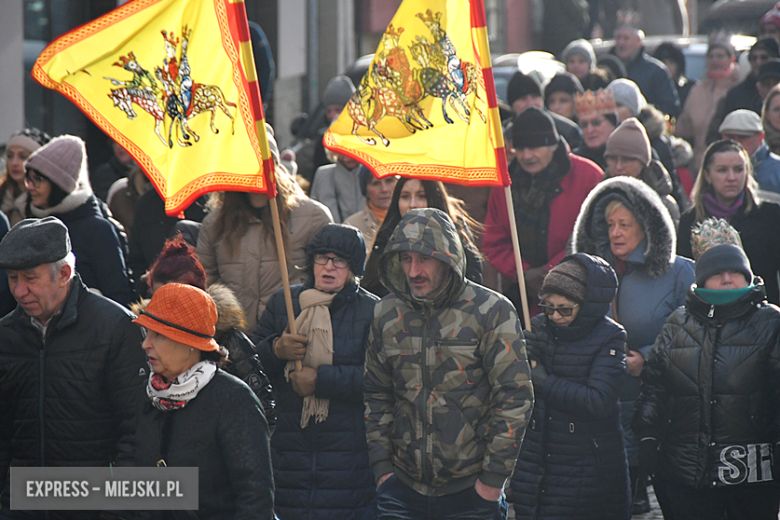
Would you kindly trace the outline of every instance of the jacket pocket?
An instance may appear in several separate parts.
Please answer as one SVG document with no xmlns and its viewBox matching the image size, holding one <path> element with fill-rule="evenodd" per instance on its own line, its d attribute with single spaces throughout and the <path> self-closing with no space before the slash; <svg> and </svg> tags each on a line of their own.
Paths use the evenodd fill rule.
<svg viewBox="0 0 780 520">
<path fill-rule="evenodd" d="M 458 389 L 469 391 L 483 376 L 482 360 L 479 351 L 479 339 L 465 339 L 449 338 L 433 340 L 436 358 L 436 368 L 431 373 L 432 382 L 438 394 L 443 394 L 449 391 Z"/>
</svg>

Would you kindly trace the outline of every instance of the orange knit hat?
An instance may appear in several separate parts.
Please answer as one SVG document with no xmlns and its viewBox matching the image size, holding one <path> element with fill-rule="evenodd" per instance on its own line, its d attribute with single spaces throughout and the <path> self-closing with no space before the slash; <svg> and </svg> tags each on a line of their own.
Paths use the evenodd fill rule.
<svg viewBox="0 0 780 520">
<path fill-rule="evenodd" d="M 213 338 L 218 315 L 215 302 L 207 293 L 193 286 L 174 283 L 170 283 L 163 286 L 156 291 L 145 309 L 134 323 L 156 332 L 172 340 L 203 351 L 215 351 L 220 348 Z"/>
</svg>

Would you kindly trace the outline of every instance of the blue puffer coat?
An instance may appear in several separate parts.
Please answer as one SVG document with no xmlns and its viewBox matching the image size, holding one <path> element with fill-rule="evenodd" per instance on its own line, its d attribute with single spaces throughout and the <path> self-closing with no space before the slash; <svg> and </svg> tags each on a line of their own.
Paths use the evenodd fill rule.
<svg viewBox="0 0 780 520">
<path fill-rule="evenodd" d="M 375 478 L 369 467 L 363 401 L 363 382 L 364 360 L 376 296 L 350 283 L 337 294 L 329 307 L 333 331 L 333 364 L 318 368 L 315 396 L 330 399 L 328 418 L 319 424 L 312 419 L 304 430 L 300 425 L 303 400 L 286 380 L 283 372 L 286 362 L 277 358 L 272 349 L 273 342 L 286 329 L 288 322 L 283 292 L 279 291 L 272 296 L 260 320 L 253 338 L 263 365 L 276 393 L 277 426 L 271 441 L 275 486 L 275 510 L 281 520 L 372 520 L 375 516 Z M 357 248 L 362 252 L 362 257 L 351 263 L 362 266 L 365 259 L 365 246 L 362 238 L 354 250 L 331 234 L 335 228 L 348 227 L 332 224 L 322 229 L 310 242 L 307 254 L 311 273 L 313 252 L 331 251 L 343 257 L 358 257 Z M 299 296 L 302 292 L 313 287 L 313 274 L 306 283 L 291 287 L 295 316 L 300 314 Z"/>
<path fill-rule="evenodd" d="M 625 262 L 626 272 L 621 276 L 616 302 L 617 317 L 612 316 L 627 330 L 627 349 L 641 353 L 645 360 L 667 318 L 684 303 L 687 292 L 694 280 L 694 262 L 675 255 L 676 243 L 675 229 L 668 211 L 655 191 L 641 181 L 627 177 L 616 177 L 600 183 L 586 198 L 577 220 L 572 239 L 574 251 L 598 255 L 615 267 L 616 262 L 611 253 L 605 209 L 612 200 L 619 200 L 630 209 L 642 227 L 646 237 L 629 255 Z M 638 441 L 631 426 L 636 400 L 640 391 L 640 378 L 626 374 L 620 396 L 629 465 L 637 466 Z"/>
<path fill-rule="evenodd" d="M 614 272 L 603 259 L 583 254 L 566 257 L 580 262 L 588 269 L 587 296 L 575 320 L 567 327 L 558 327 L 543 314 L 532 318 L 532 332 L 526 339 L 540 350 L 540 360 L 549 374 L 540 391 L 535 382 L 536 400 L 530 425 L 527 430 L 511 485 L 513 502 L 517 519 L 627 520 L 630 516 L 629 508 L 630 500 L 628 468 L 624 449 L 618 395 L 626 368 L 625 342 L 626 336 L 624 329 L 606 316 L 617 288 L 617 280 Z"/>
</svg>

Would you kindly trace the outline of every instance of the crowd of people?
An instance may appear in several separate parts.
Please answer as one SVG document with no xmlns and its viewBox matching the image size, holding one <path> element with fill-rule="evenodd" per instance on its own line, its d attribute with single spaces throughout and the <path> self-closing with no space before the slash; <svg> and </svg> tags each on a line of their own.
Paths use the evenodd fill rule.
<svg viewBox="0 0 780 520">
<path fill-rule="evenodd" d="M 0 518 L 167 519 L 180 518 L 294 520 L 505 519 L 511 506 L 517 519 L 625 520 L 650 511 L 650 483 L 666 520 L 776 520 L 780 506 L 780 208 L 780 4 L 760 21 L 761 35 L 747 53 L 750 72 L 740 80 L 735 49 L 724 39 L 709 42 L 704 79 L 686 79 L 684 54 L 672 43 L 660 45 L 652 58 L 645 51 L 641 26 L 617 24 L 613 51 L 598 58 L 588 39 L 575 39 L 559 51 L 566 70 L 542 85 L 537 75 L 518 72 L 510 79 L 502 112 L 515 222 L 511 223 L 504 189 L 463 190 L 437 181 L 391 176 L 380 179 L 354 159 L 317 148 L 314 171 L 298 172 L 294 154 L 280 150 L 268 125 L 286 266 L 281 263 L 267 194 L 220 192 L 199 198 L 178 218 L 165 215 L 163 201 L 125 151 L 115 145 L 113 159 L 90 172 L 83 140 L 26 129 L 9 137 L 0 188 L 0 440 Z M 12 466 L 109 466 L 199 467 L 199 511 L 22 512 L 10 509 Z M 330 121 L 337 117 L 356 90 L 348 77 L 337 76 L 322 95 Z M 518 272 L 511 237 L 516 230 L 523 261 Z M 522 296 L 528 297 L 530 322 L 522 320 Z"/>
</svg>

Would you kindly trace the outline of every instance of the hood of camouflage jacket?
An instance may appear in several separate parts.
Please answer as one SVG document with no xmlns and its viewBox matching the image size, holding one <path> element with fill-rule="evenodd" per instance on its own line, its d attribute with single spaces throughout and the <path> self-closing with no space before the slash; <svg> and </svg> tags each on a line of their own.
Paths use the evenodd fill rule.
<svg viewBox="0 0 780 520">
<path fill-rule="evenodd" d="M 456 299 L 465 285 L 466 260 L 462 245 L 456 228 L 449 216 L 440 210 L 431 208 L 409 210 L 396 227 L 381 258 L 379 267 L 382 284 L 392 293 L 407 304 L 414 307 L 426 303 L 431 304 L 436 308 L 448 305 Z M 452 273 L 446 288 L 431 301 L 422 301 L 412 296 L 400 259 L 399 253 L 407 251 L 416 252 L 435 258 L 450 267 Z"/>
</svg>

